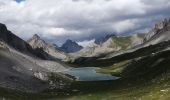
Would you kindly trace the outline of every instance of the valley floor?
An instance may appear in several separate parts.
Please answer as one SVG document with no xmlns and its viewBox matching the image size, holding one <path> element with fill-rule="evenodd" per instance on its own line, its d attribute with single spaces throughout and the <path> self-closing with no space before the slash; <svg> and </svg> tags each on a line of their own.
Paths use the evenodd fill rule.
<svg viewBox="0 0 170 100">
<path fill-rule="evenodd" d="M 168 70 L 168 71 L 164 73 L 157 77 L 150 80 L 130 80 L 132 81 L 126 80 L 109 81 L 99 82 L 76 82 L 72 84 L 72 87 L 60 94 L 61 95 L 55 94 L 59 92 L 54 90 L 54 91 L 37 94 L 26 94 L 18 92 L 14 92 L 1 89 L 0 94 L 2 96 L 3 96 L 3 99 L 1 100 L 9 100 L 4 98 L 5 97 L 7 97 L 11 100 L 169 100 L 170 98 L 170 70 Z"/>
<path fill-rule="evenodd" d="M 94 87 L 93 90 L 89 89 L 90 90 L 80 92 L 75 94 L 70 95 L 69 93 L 64 96 L 59 97 L 57 96 L 47 95 L 43 94 L 39 95 L 25 95 L 25 96 L 19 93 L 15 95 L 12 95 L 10 94 L 6 96 L 11 97 L 13 98 L 9 100 L 11 100 L 49 100 L 169 100 L 170 98 L 170 82 L 168 79 L 161 77 L 163 78 L 152 80 L 151 82 L 147 82 L 143 84 L 137 85 L 139 84 L 133 85 L 135 86 L 129 85 L 128 87 L 120 88 L 116 88 L 114 85 L 112 88 L 108 89 L 108 86 L 98 87 L 95 91 Z M 4 92 L 0 92 L 1 94 L 6 95 Z M 7 100 L 9 99 L 1 99 L 3 100 Z M 105 89 L 102 88 L 106 87 L 105 88 Z M 160 80 L 162 81 L 159 81 Z M 100 90 L 101 89 L 103 90 Z"/>
</svg>

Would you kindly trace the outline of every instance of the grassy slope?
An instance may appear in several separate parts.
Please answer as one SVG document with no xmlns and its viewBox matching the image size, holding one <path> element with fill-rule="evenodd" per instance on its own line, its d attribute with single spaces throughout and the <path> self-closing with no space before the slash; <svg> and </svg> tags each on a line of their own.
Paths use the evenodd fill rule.
<svg viewBox="0 0 170 100">
<path fill-rule="evenodd" d="M 115 75 L 120 75 L 123 70 L 126 66 L 131 60 L 127 60 L 117 63 L 114 64 L 110 66 L 101 68 L 98 68 L 96 71 L 100 73 L 104 73 L 108 74 L 111 73 Z"/>
<path fill-rule="evenodd" d="M 31 97 L 31 100 L 88 100 L 139 100 L 169 100 L 170 98 L 170 66 L 169 68 L 170 62 L 170 51 L 164 51 L 166 52 L 158 53 L 153 55 L 153 54 L 140 58 L 141 59 L 137 58 L 132 62 L 128 61 L 125 61 L 121 63 L 115 64 L 118 66 L 114 66 L 113 70 L 117 69 L 119 67 L 125 65 L 123 64 L 128 64 L 125 68 L 124 66 L 122 72 L 121 70 L 122 79 L 117 81 L 107 82 L 91 82 L 75 83 L 73 87 L 73 89 L 77 89 L 77 88 L 82 91 L 81 92 L 73 93 L 73 94 L 65 92 L 65 95 L 61 96 L 50 95 L 45 93 L 37 94 L 20 94 L 22 93 L 12 92 L 16 95 L 11 95 L 11 90 L 8 95 L 11 97 L 18 98 L 15 100 L 19 100 L 18 99 L 19 96 L 20 100 L 24 99 L 25 100 L 29 100 Z M 0 92 L 1 94 L 6 95 L 8 92 Z"/>
<path fill-rule="evenodd" d="M 122 37 L 113 36 L 112 39 L 116 45 L 116 46 L 121 47 L 122 50 L 124 50 L 128 48 L 131 44 L 132 43 L 131 38 L 131 37 L 132 36 Z"/>
<path fill-rule="evenodd" d="M 73 95 L 70 96 L 66 95 L 62 97 L 54 96 L 43 94 L 23 94 L 26 95 L 27 96 L 22 96 L 24 95 L 20 93 L 16 93 L 15 91 L 15 95 L 13 94 L 14 92 L 10 92 L 9 96 L 13 98 L 12 100 L 51 100 L 169 100 L 170 98 L 169 93 L 170 95 L 170 83 L 169 78 L 170 74 L 168 73 L 166 73 L 156 78 L 151 80 L 151 81 L 140 84 L 131 84 L 122 86 L 123 84 L 118 85 L 114 86 L 115 85 L 108 87 L 110 86 L 105 85 L 102 87 L 97 87 L 99 88 L 98 91 L 97 91 L 93 89 L 92 91 L 92 89 L 82 93 L 80 93 Z M 7 92 L 0 92 L 1 94 L 5 94 Z M 86 89 L 89 88 L 85 86 Z M 165 77 L 166 76 L 168 77 Z"/>
<path fill-rule="evenodd" d="M 115 60 L 110 59 L 102 60 L 99 61 L 95 59 L 101 58 L 106 56 L 108 54 L 104 54 L 100 55 L 96 57 L 81 57 L 74 60 L 76 61 L 72 62 L 69 63 L 73 63 L 74 65 L 81 66 L 94 66 L 98 67 L 98 64 L 95 63 L 100 63 L 99 66 L 102 67 L 102 66 L 105 67 L 113 64 Z M 133 37 L 132 39 L 133 36 L 113 36 L 112 38 L 113 42 L 114 43 L 110 44 L 111 49 L 112 47 L 115 48 L 115 47 L 120 48 L 120 49 L 119 53 L 120 52 L 124 51 L 130 48 L 132 44 L 133 40 L 132 41 Z M 139 34 L 137 35 L 139 38 L 143 38 L 144 36 L 143 34 Z M 138 51 L 137 53 L 139 53 Z M 122 56 L 121 58 L 123 58 Z"/>
<path fill-rule="evenodd" d="M 73 92 L 73 94 L 65 92 L 65 95 L 59 97 L 59 96 L 50 95 L 42 93 L 43 94 L 33 95 L 26 95 L 29 97 L 36 97 L 36 99 L 43 100 L 42 98 L 44 98 L 44 100 L 92 100 L 169 100 L 170 98 L 170 66 L 169 68 L 170 62 L 170 51 L 166 51 L 155 54 L 154 54 L 150 51 L 149 51 L 148 55 L 142 56 L 131 57 L 130 56 L 131 60 L 127 60 L 125 59 L 120 61 L 105 68 L 97 70 L 105 73 L 109 73 L 118 74 L 122 76 L 122 79 L 117 81 L 107 82 L 102 83 L 100 82 L 91 82 L 75 83 L 73 87 L 71 88 L 75 89 L 77 88 L 81 90 L 81 92 L 77 92 L 75 95 Z M 24 98 L 26 97 L 22 95 L 18 95 Z M 159 45 L 157 49 L 161 50 L 160 49 Z M 149 49 L 147 47 L 146 51 L 150 50 Z"/>
<path fill-rule="evenodd" d="M 100 57 L 88 58 L 83 58 L 83 57 L 76 60 L 74 63 L 75 64 L 79 66 L 88 66 L 103 67 L 107 67 L 113 65 L 114 63 L 118 63 L 122 61 L 128 60 L 136 58 L 143 56 L 146 56 L 150 54 L 158 52 L 170 46 L 170 41 L 165 41 L 167 42 L 163 42 L 155 45 L 150 45 L 150 46 L 139 49 L 135 50 L 137 51 L 122 54 L 108 59 L 99 59 L 97 58 L 101 58 Z M 102 58 L 102 55 L 101 57 Z"/>
<path fill-rule="evenodd" d="M 166 51 L 159 53 L 155 54 L 151 54 L 147 56 L 139 58 L 136 58 L 130 61 L 123 61 L 125 62 L 118 63 L 114 66 L 111 66 L 105 69 L 107 69 L 114 70 L 120 67 L 124 69 L 119 72 L 122 76 L 122 80 L 103 82 L 82 82 L 73 84 L 73 89 L 77 89 L 81 91 L 82 92 L 73 93 L 73 94 L 69 92 L 62 96 L 55 96 L 50 98 L 52 99 L 43 99 L 46 100 L 97 100 L 169 100 L 170 98 L 169 93 L 170 95 L 170 66 L 169 68 L 170 62 L 170 51 Z M 126 65 L 126 67 L 122 66 Z"/>
<path fill-rule="evenodd" d="M 73 96 L 67 99 L 70 100 L 87 100 L 85 99 L 89 98 L 89 100 L 169 100 L 170 98 L 170 66 L 169 68 L 170 62 L 170 51 L 164 51 L 166 52 L 156 54 L 154 55 L 149 55 L 140 59 L 137 59 L 129 64 L 122 72 L 121 74 L 123 79 L 121 80 L 116 84 L 113 83 L 111 87 L 107 86 L 103 86 L 106 90 L 102 89 L 103 88 L 101 87 L 97 87 L 100 88 L 101 88 L 101 91 L 100 90 L 100 89 L 97 91 L 99 92 L 89 91 L 85 94 L 80 94 L 77 96 Z M 119 62 L 118 66 L 112 66 L 114 71 L 114 68 L 120 66 L 126 62 L 127 61 L 120 63 Z M 107 89 L 106 88 L 110 88 L 108 89 Z"/>
<path fill-rule="evenodd" d="M 130 36 L 119 36 L 121 37 L 117 36 L 113 36 L 112 39 L 116 45 L 116 46 L 121 47 L 121 50 L 125 50 L 129 48 L 132 44 L 133 40 L 131 39 L 133 39 L 133 35 L 128 35 Z M 141 33 L 137 34 L 137 37 L 142 39 L 143 37 L 144 39 L 145 34 L 139 34 Z M 110 46 L 112 47 L 113 46 L 114 48 L 115 45 Z"/>
</svg>

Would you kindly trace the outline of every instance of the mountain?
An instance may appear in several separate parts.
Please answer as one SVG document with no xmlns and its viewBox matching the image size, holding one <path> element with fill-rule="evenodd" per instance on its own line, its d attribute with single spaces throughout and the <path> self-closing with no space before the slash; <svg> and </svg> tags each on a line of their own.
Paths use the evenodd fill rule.
<svg viewBox="0 0 170 100">
<path fill-rule="evenodd" d="M 122 50 L 125 50 L 136 46 L 143 43 L 142 42 L 142 41 L 145 35 L 145 34 L 140 33 L 142 34 L 139 33 L 137 34 L 133 34 L 126 36 L 113 36 L 112 38 L 112 42 L 113 40 L 114 44 L 110 44 L 110 46 L 114 48 L 115 47 L 119 47 L 121 51 Z"/>
<path fill-rule="evenodd" d="M 97 44 L 90 48 L 91 55 L 86 47 L 87 55 L 86 54 L 82 56 L 82 52 L 85 48 L 81 49 L 78 53 L 80 53 L 81 57 L 75 60 L 73 64 L 79 65 L 79 67 L 85 66 L 89 66 L 98 67 L 92 72 L 96 72 L 99 74 L 110 75 L 120 77 L 119 79 L 112 81 L 76 81 L 68 80 L 68 75 L 60 75 L 61 71 L 65 71 L 69 69 L 69 67 L 62 64 L 57 61 L 47 60 L 43 60 L 41 57 L 37 56 L 36 48 L 40 48 L 40 50 L 44 51 L 47 45 L 51 45 L 40 39 L 39 35 L 34 35 L 31 43 L 34 44 L 32 47 L 23 40 L 7 30 L 6 26 L 2 24 L 0 28 L 0 76 L 0 86 L 2 94 L 6 94 L 6 92 L 2 92 L 4 88 L 8 91 L 17 90 L 16 95 L 17 97 L 24 94 L 22 92 L 28 92 L 31 94 L 26 94 L 26 96 L 20 100 L 29 99 L 27 96 L 31 96 L 31 100 L 34 95 L 36 100 L 39 96 L 46 99 L 59 99 L 63 99 L 73 97 L 73 99 L 78 100 L 86 98 L 89 98 L 89 92 L 90 96 L 97 100 L 102 98 L 107 99 L 124 100 L 125 98 L 131 100 L 131 99 L 152 100 L 152 99 L 157 100 L 169 100 L 170 86 L 170 44 L 170 40 L 169 36 L 170 32 L 169 21 L 165 20 L 158 28 L 157 24 L 152 31 L 154 30 L 154 32 L 149 31 L 145 37 L 143 34 L 136 34 L 125 36 L 113 36 L 106 40 L 105 42 Z M 53 48 L 59 48 L 55 45 L 52 45 Z M 78 54 L 77 53 L 71 53 L 74 55 Z M 9 95 L 6 96 L 11 96 L 13 92 Z M 83 94 L 81 95 L 74 95 L 76 94 Z M 97 57 L 96 54 L 100 54 Z M 80 73 L 77 70 L 76 73 Z M 71 39 L 68 44 L 70 43 Z M 37 93 L 39 94 L 32 94 Z"/>
<path fill-rule="evenodd" d="M 105 42 L 111 37 L 116 36 L 113 34 L 107 34 L 107 35 L 97 38 L 96 38 L 94 43 L 99 45 L 104 43 Z"/>
<path fill-rule="evenodd" d="M 156 44 L 161 42 L 170 40 L 170 19 L 165 19 L 165 20 L 157 24 L 155 24 L 154 28 L 149 31 L 145 37 L 143 41 L 144 44 L 147 45 Z"/>
<path fill-rule="evenodd" d="M 79 45 L 75 42 L 69 39 L 59 48 L 62 50 L 67 53 L 72 53 L 80 51 L 82 48 L 83 50 L 83 47 Z"/>
<path fill-rule="evenodd" d="M 140 38 L 139 44 L 133 41 L 139 40 L 134 35 L 132 38 L 118 37 L 113 37 L 114 43 L 116 40 L 116 44 L 119 44 L 119 47 L 123 47 L 121 48 L 126 50 L 116 52 L 103 55 L 102 56 L 82 57 L 76 60 L 74 64 L 76 64 L 80 66 L 94 66 L 98 68 L 97 71 L 99 73 L 110 74 L 114 76 L 118 76 L 121 77 L 120 80 L 117 80 L 113 83 L 115 87 L 111 89 L 109 86 L 106 92 L 111 95 L 107 98 L 106 95 L 100 96 L 102 95 L 104 90 L 107 86 L 101 89 L 100 90 L 98 85 L 94 90 L 95 91 L 103 91 L 101 92 L 91 92 L 91 97 L 97 98 L 98 99 L 102 98 L 109 99 L 113 99 L 117 100 L 118 99 L 122 100 L 126 99 L 130 100 L 135 98 L 135 100 L 138 99 L 145 100 L 147 99 L 152 100 L 169 100 L 169 96 L 170 90 L 170 66 L 169 68 L 170 62 L 170 40 L 169 35 L 170 31 L 169 22 L 165 21 L 163 21 L 165 25 L 164 25 L 156 31 L 155 31 L 153 35 L 153 32 L 148 32 L 145 37 L 144 39 Z M 88 92 L 87 92 L 86 87 L 87 84 L 85 84 L 83 89 L 81 90 L 85 89 L 86 93 L 89 93 L 92 89 Z M 81 97 L 82 96 L 78 96 L 76 100 L 85 98 L 85 96 Z M 134 43 L 135 47 L 131 47 L 129 48 L 129 44 L 132 44 L 130 43 Z M 97 85 L 95 81 L 94 87 L 96 85 Z M 113 39 L 108 40 L 111 42 L 112 40 Z M 83 93 L 83 91 L 80 92 Z M 89 84 L 88 87 L 90 86 Z"/>
<path fill-rule="evenodd" d="M 27 41 L 32 47 L 32 48 L 37 49 L 43 49 L 43 51 L 44 51 L 52 57 L 56 59 L 62 60 L 66 59 L 67 56 L 66 53 L 65 53 L 58 49 L 60 48 L 58 46 L 54 44 L 50 44 L 46 42 L 42 39 L 36 34 L 32 37 L 32 38 Z"/>
<path fill-rule="evenodd" d="M 35 93 L 43 91 L 50 88 L 49 87 L 54 84 L 59 84 L 60 80 L 53 82 L 52 78 L 51 80 L 50 78 L 52 73 L 57 75 L 55 76 L 61 76 L 65 77 L 62 75 L 60 75 L 56 72 L 67 70 L 69 67 L 60 63 L 59 62 L 46 59 L 46 57 L 51 57 L 40 49 L 34 49 L 26 42 L 17 36 L 10 32 L 4 24 L 0 24 L 0 73 L 1 77 L 0 78 L 0 88 L 6 89 L 9 90 L 15 90 L 24 92 Z M 60 88 L 59 85 L 55 85 L 55 88 Z M 49 83 L 50 81 L 54 83 Z"/>
<path fill-rule="evenodd" d="M 168 50 L 169 50 L 170 32 L 170 20 L 165 19 L 165 20 L 160 23 L 156 24 L 155 24 L 154 28 L 149 31 L 148 33 L 144 34 L 139 34 L 138 36 L 134 35 L 121 37 L 120 36 L 112 37 L 112 39 L 114 42 L 115 43 L 113 46 L 118 45 L 121 49 L 116 52 L 111 53 L 102 55 L 103 56 L 96 56 L 78 57 L 75 60 L 76 64 L 77 63 L 81 62 L 81 64 L 91 62 L 96 62 L 105 63 L 110 62 L 114 63 L 114 61 L 119 61 L 121 57 L 124 60 L 136 58 L 141 56 L 145 56 L 150 54 L 154 54 L 161 51 Z M 99 61 L 96 59 L 100 59 Z M 136 41 L 137 41 L 139 42 L 135 42 Z M 134 44 L 136 45 L 131 45 Z M 104 64 L 100 64 L 102 65 Z M 136 44 L 137 43 L 137 46 Z"/>
<path fill-rule="evenodd" d="M 0 24 L 0 32 L 1 32 L 0 36 L 0 40 L 5 42 L 6 43 L 10 46 L 18 50 L 23 53 L 25 53 L 36 56 L 43 59 L 50 59 L 50 56 L 44 52 L 42 51 L 44 50 L 38 49 L 34 50 L 29 44 L 20 38 L 18 37 L 8 30 L 7 31 L 7 27 L 3 24 Z"/>
<path fill-rule="evenodd" d="M 97 44 L 94 42 L 95 45 L 92 47 L 86 47 L 79 51 L 79 52 L 74 53 L 70 54 L 72 55 L 72 60 L 70 61 L 74 61 L 74 59 L 78 59 L 82 57 L 95 57 L 108 54 L 109 53 L 113 53 L 114 51 L 114 53 L 119 51 L 123 51 L 131 48 L 137 46 L 142 43 L 143 39 L 145 35 L 143 34 L 137 33 L 139 34 L 134 34 L 126 36 L 121 36 L 111 35 L 107 36 L 106 35 L 107 39 L 106 38 L 102 39 L 106 41 L 104 43 L 100 42 L 100 44 Z"/>
</svg>

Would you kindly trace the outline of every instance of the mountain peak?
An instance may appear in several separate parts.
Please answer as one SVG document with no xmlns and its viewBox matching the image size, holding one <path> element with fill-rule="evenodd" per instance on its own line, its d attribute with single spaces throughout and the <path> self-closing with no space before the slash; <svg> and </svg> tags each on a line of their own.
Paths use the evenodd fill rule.
<svg viewBox="0 0 170 100">
<path fill-rule="evenodd" d="M 70 39 L 67 39 L 65 43 L 63 44 L 73 44 L 78 45 L 76 42 Z"/>
<path fill-rule="evenodd" d="M 51 44 L 42 39 L 36 34 L 34 35 L 33 36 L 28 42 L 32 47 L 32 48 L 36 49 L 39 48 L 43 49 L 44 53 L 45 52 L 53 58 L 62 60 L 66 58 L 66 57 L 65 53 L 60 51 L 58 46 L 55 44 Z"/>
<path fill-rule="evenodd" d="M 63 45 L 62 44 L 61 50 L 65 51 L 63 52 L 71 53 L 79 51 L 84 47 L 81 46 L 77 44 L 79 43 L 76 43 L 76 42 L 69 39 L 67 40 L 66 41 Z"/>
<path fill-rule="evenodd" d="M 40 36 L 38 34 L 34 34 L 33 37 L 33 38 L 38 39 L 40 39 Z"/>
<path fill-rule="evenodd" d="M 34 55 L 43 59 L 48 59 L 48 55 L 41 50 L 37 51 L 32 48 L 28 43 L 19 37 L 14 34 L 10 31 L 8 30 L 5 24 L 1 24 L 0 22 L 0 41 L 1 41 L 8 45 L 14 49 L 15 49 L 20 52 L 28 54 Z"/>
<path fill-rule="evenodd" d="M 97 38 L 95 41 L 96 44 L 101 44 L 107 41 L 110 37 L 115 36 L 114 34 L 106 34 L 105 36 Z"/>
<path fill-rule="evenodd" d="M 149 40 L 157 35 L 163 35 L 159 33 L 167 33 L 165 32 L 170 30 L 170 19 L 165 19 L 161 22 L 156 24 L 155 25 L 152 30 L 149 31 L 148 34 L 147 33 L 143 41 L 144 42 L 149 41 Z M 165 38 L 170 38 L 168 36 Z M 165 39 L 164 38 L 164 40 L 165 40 Z"/>
<path fill-rule="evenodd" d="M 34 34 L 32 38 L 28 40 L 28 42 L 32 47 L 33 48 L 42 48 L 46 45 L 48 44 L 44 41 L 44 40 L 40 38 L 41 37 L 36 34 Z"/>
<path fill-rule="evenodd" d="M 5 24 L 0 23 L 0 30 L 2 31 L 7 30 L 7 28 Z"/>
</svg>

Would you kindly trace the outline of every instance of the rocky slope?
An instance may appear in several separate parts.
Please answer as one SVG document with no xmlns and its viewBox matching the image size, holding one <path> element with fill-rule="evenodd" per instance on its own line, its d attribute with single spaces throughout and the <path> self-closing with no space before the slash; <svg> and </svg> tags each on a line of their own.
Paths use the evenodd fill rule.
<svg viewBox="0 0 170 100">
<path fill-rule="evenodd" d="M 124 51 L 119 51 L 115 53 L 112 53 L 101 56 L 95 57 L 96 56 L 90 57 L 81 57 L 75 60 L 76 64 L 77 63 L 81 62 L 81 65 L 83 62 L 88 63 L 90 62 L 92 65 L 92 61 L 94 63 L 96 63 L 96 61 L 104 64 L 107 64 L 107 62 L 111 63 L 112 62 L 121 60 L 123 60 L 119 58 L 129 59 L 128 57 L 131 57 L 131 59 L 135 57 L 139 57 L 143 55 L 144 56 L 154 53 L 153 54 L 161 51 L 168 50 L 169 50 L 170 32 L 170 21 L 166 19 L 164 21 L 158 24 L 156 24 L 154 28 L 145 35 L 144 39 L 140 39 L 142 43 L 139 42 L 139 43 L 141 45 L 135 46 L 132 48 L 128 49 Z M 129 43 L 127 40 L 129 39 L 125 39 L 125 42 L 121 36 L 121 40 L 120 44 L 118 41 L 119 46 L 122 45 L 121 47 L 128 47 L 128 45 L 125 45 Z M 137 40 L 133 38 L 132 40 Z M 120 39 L 115 39 L 118 40 Z M 136 43 L 135 41 L 134 43 Z"/>
<path fill-rule="evenodd" d="M 99 62 L 103 62 L 100 60 L 96 61 L 95 65 L 99 67 L 100 66 L 102 67 L 96 71 L 100 73 L 110 74 L 110 73 L 115 76 L 120 76 L 121 78 L 122 79 L 118 80 L 115 81 L 109 85 L 108 86 L 108 82 L 104 87 L 104 82 L 101 86 L 101 90 L 100 88 L 99 90 L 100 86 L 96 86 L 99 84 L 94 83 L 91 90 L 87 90 L 85 89 L 87 88 L 89 89 L 90 85 L 86 85 L 82 86 L 83 88 L 81 92 L 83 94 L 84 90 L 86 90 L 85 92 L 83 96 L 81 95 L 76 96 L 78 95 L 71 97 L 75 100 L 78 100 L 86 98 L 88 98 L 90 93 L 90 97 L 99 100 L 102 98 L 108 100 L 169 100 L 170 96 L 169 97 L 170 89 L 170 66 L 169 68 L 170 62 L 170 50 L 165 49 L 170 47 L 170 41 L 167 43 L 162 43 L 159 45 L 157 45 L 157 48 L 152 47 L 143 49 L 139 52 L 138 53 L 134 52 L 128 55 L 124 56 L 119 56 L 119 59 L 116 57 L 109 61 L 105 60 L 105 64 L 100 65 L 102 64 Z M 158 52 L 152 53 L 155 51 L 153 51 L 149 53 L 150 50 L 155 50 L 160 52 Z M 133 55 L 134 57 L 137 53 L 138 57 L 137 56 L 132 58 Z M 110 65 L 106 66 L 107 63 L 110 63 Z M 164 48 L 160 49 L 161 48 L 164 44 Z M 123 59 L 125 59 L 120 61 L 117 60 Z M 147 54 L 143 52 L 148 52 Z"/>
<path fill-rule="evenodd" d="M 97 44 L 94 42 L 95 45 L 92 47 L 86 47 L 81 50 L 78 52 L 70 54 L 71 56 L 72 54 L 72 60 L 70 61 L 74 61 L 74 59 L 78 59 L 82 57 L 96 57 L 108 54 L 109 53 L 121 51 L 126 50 L 130 48 L 134 47 L 142 43 L 144 35 L 145 34 L 132 34 L 134 35 L 124 36 L 117 36 L 113 35 L 106 40 L 106 37 L 105 40 L 104 38 L 105 42 L 100 42 L 100 44 Z"/>
<path fill-rule="evenodd" d="M 143 42 L 147 47 L 147 45 L 156 44 L 161 42 L 170 40 L 170 19 L 165 19 L 165 20 L 157 24 L 155 24 L 154 28 L 149 31 L 145 37 L 143 41 Z"/>
<path fill-rule="evenodd" d="M 108 39 L 116 35 L 113 34 L 108 34 L 102 37 L 96 38 L 94 42 L 96 44 L 100 45 L 107 41 Z"/>
<path fill-rule="evenodd" d="M 80 51 L 82 48 L 83 50 L 83 47 L 79 45 L 75 42 L 69 39 L 59 48 L 62 50 L 67 53 L 72 53 Z"/>
<path fill-rule="evenodd" d="M 45 80 L 46 80 L 45 76 L 47 75 L 48 70 L 45 69 L 38 66 L 34 63 L 29 61 L 28 59 L 23 56 L 16 54 L 18 53 L 11 52 L 11 51 L 10 47 L 6 47 L 8 46 L 2 42 L 1 41 L 0 56 L 0 66 L 1 64 L 0 71 L 1 75 L 0 82 L 0 87 L 17 90 L 25 92 L 38 92 L 43 90 L 48 87 L 48 85 Z M 40 73 L 39 75 L 37 74 Z M 41 79 L 38 79 L 39 78 Z"/>
<path fill-rule="evenodd" d="M 7 30 L 6 26 L 4 24 L 0 24 L 0 72 L 1 77 L 0 80 L 0 87 L 2 88 L 6 88 L 14 90 L 16 90 L 24 92 L 32 92 L 30 93 L 39 92 L 49 88 L 51 86 L 49 82 L 53 80 L 50 79 L 51 73 L 55 73 L 57 77 L 57 75 L 62 76 L 62 75 L 57 74 L 57 72 L 64 71 L 68 69 L 69 67 L 65 65 L 61 64 L 56 61 L 52 61 L 44 60 L 40 57 L 47 57 L 48 59 L 48 56 L 44 56 L 44 54 L 49 55 L 41 51 L 37 51 L 37 49 L 34 49 L 28 44 L 23 40 L 18 37 L 11 32 Z M 59 89 L 59 85 L 56 86 L 55 84 L 56 89 L 58 87 Z M 58 81 L 54 81 L 58 84 L 59 79 Z M 39 49 L 38 50 L 42 50 L 43 49 Z"/>
<path fill-rule="evenodd" d="M 18 37 L 8 30 L 7 31 L 7 27 L 3 24 L 0 24 L 0 32 L 1 32 L 0 36 L 0 40 L 6 43 L 10 46 L 20 51 L 21 52 L 28 54 L 32 56 L 36 56 L 43 59 L 50 59 L 50 56 L 46 53 L 42 51 L 44 50 L 39 49 L 35 49 L 35 50 L 31 48 L 31 46 L 26 42 L 20 38 Z"/>
<path fill-rule="evenodd" d="M 67 54 L 58 49 L 60 48 L 56 45 L 52 44 L 50 44 L 46 42 L 42 39 L 36 34 L 32 37 L 32 38 L 27 41 L 32 47 L 32 48 L 37 49 L 43 49 L 43 51 L 44 51 L 52 57 L 56 59 L 62 60 L 66 59 L 67 55 Z"/>
</svg>

